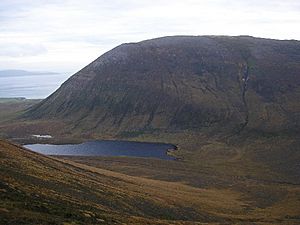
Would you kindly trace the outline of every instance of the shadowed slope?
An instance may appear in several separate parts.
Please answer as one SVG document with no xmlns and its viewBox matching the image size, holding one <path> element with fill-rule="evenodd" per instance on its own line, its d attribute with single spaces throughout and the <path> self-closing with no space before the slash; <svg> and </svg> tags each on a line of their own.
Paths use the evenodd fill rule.
<svg viewBox="0 0 300 225">
<path fill-rule="evenodd" d="M 59 119 L 71 122 L 74 129 L 84 130 L 91 133 L 97 131 L 109 133 L 149 130 L 154 129 L 169 130 L 200 129 L 204 127 L 227 127 L 240 131 L 245 128 L 256 129 L 267 131 L 279 131 L 299 128 L 299 115 L 300 81 L 299 77 L 300 63 L 300 43 L 296 41 L 281 41 L 249 37 L 195 36 L 175 36 L 144 41 L 137 43 L 123 44 L 106 53 L 71 77 L 58 90 L 45 100 L 28 111 L 26 116 L 35 119 Z"/>
</svg>

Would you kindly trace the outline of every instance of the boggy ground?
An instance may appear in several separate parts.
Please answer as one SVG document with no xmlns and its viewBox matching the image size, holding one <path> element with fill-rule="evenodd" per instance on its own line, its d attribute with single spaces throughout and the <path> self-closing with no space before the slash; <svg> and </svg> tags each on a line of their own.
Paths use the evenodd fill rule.
<svg viewBox="0 0 300 225">
<path fill-rule="evenodd" d="M 299 153 L 299 141 L 296 134 L 260 134 L 253 132 L 227 137 L 209 136 L 191 132 L 187 133 L 147 135 L 132 139 L 142 141 L 159 140 L 178 144 L 179 150 L 172 153 L 180 159 L 173 161 L 153 160 L 137 158 L 115 157 L 60 157 L 65 159 L 99 168 L 127 174 L 132 176 L 148 178 L 163 181 L 181 183 L 193 187 L 220 191 L 229 190 L 238 195 L 243 207 L 238 218 L 232 215 L 232 211 L 223 211 L 223 215 L 229 216 L 234 222 L 247 220 L 253 224 L 264 222 L 268 224 L 285 223 L 291 224 L 300 222 L 300 182 L 299 164 L 300 160 Z M 215 208 L 209 213 L 220 211 Z M 215 204 L 222 202 L 221 198 Z"/>
</svg>

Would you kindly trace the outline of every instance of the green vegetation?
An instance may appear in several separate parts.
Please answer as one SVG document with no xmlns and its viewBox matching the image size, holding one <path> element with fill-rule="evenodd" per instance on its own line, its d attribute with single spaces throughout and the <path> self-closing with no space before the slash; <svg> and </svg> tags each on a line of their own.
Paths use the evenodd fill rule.
<svg viewBox="0 0 300 225">
<path fill-rule="evenodd" d="M 15 119 L 20 113 L 37 103 L 41 101 L 36 99 L 15 98 L 0 98 L 0 122 L 2 123 L 9 120 Z"/>
</svg>

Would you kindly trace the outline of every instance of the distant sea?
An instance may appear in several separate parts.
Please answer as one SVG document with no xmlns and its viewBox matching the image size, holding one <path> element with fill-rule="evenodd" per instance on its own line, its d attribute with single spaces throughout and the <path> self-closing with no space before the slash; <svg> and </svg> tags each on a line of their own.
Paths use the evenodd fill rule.
<svg viewBox="0 0 300 225">
<path fill-rule="evenodd" d="M 30 74 L 21 76 L 0 76 L 0 98 L 24 97 L 30 99 L 42 99 L 48 96 L 57 89 L 58 89 L 63 82 L 69 78 L 70 74 L 61 74 L 45 73 L 39 75 L 35 74 L 31 75 Z"/>
</svg>

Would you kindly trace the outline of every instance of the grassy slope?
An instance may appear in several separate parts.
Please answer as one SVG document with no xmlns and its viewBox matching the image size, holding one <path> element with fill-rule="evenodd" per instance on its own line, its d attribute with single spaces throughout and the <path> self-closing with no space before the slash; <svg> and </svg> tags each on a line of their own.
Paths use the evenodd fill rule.
<svg viewBox="0 0 300 225">
<path fill-rule="evenodd" d="M 30 140 L 32 139 L 31 134 L 40 134 L 55 133 L 55 131 L 63 131 L 63 123 L 56 121 L 40 121 L 42 122 L 36 121 L 24 121 L 19 119 L 19 116 L 27 109 L 31 107 L 41 101 L 40 99 L 35 99 L 13 98 L 0 98 L 0 138 L 10 139 L 17 142 L 22 142 L 23 139 Z"/>
<path fill-rule="evenodd" d="M 23 112 L 26 109 L 39 102 L 41 101 L 37 99 L 12 98 L 0 98 L 0 121 L 1 125 L 6 126 L 11 124 L 11 121 L 18 117 L 22 111 Z M 7 137 L 7 133 L 6 133 L 4 128 L 4 130 L 0 130 L 0 136 Z"/>
<path fill-rule="evenodd" d="M 0 212 L 1 224 L 35 224 L 39 223 L 46 224 L 55 224 L 75 222 L 79 224 L 114 223 L 152 224 L 191 223 L 198 221 L 213 224 L 227 223 L 234 224 L 254 222 L 265 224 L 273 223 L 288 224 L 295 224 L 299 223 L 299 185 L 278 184 L 271 186 L 267 183 L 258 183 L 252 180 L 244 181 L 250 191 L 257 189 L 257 194 L 262 195 L 267 191 L 270 196 L 278 198 L 269 200 L 267 205 L 258 205 L 245 191 L 241 190 L 241 186 L 232 187 L 228 186 L 206 185 L 206 187 L 195 187 L 179 182 L 170 182 L 127 175 L 62 159 L 58 160 L 31 152 L 6 142 L 0 140 L 0 168 L 1 186 L 0 190 L 1 198 Z M 271 189 L 275 194 L 282 193 L 282 196 L 273 195 L 270 191 Z"/>
<path fill-rule="evenodd" d="M 18 115 L 20 111 L 22 111 L 39 102 L 41 100 L 33 99 L 13 98 L 0 98 L 0 122 L 4 122 L 10 119 L 12 119 L 17 115 Z"/>
<path fill-rule="evenodd" d="M 178 183 L 164 182 L 129 176 L 79 164 L 59 161 L 30 152 L 1 140 L 0 144 L 1 162 L 1 223 L 18 224 L 23 223 L 55 223 L 75 221 L 84 224 L 92 224 L 103 220 L 107 223 L 136 222 L 144 223 L 149 220 L 153 223 L 162 220 L 181 220 L 221 221 L 228 220 L 222 216 L 222 212 L 228 210 L 238 214 L 244 209 L 238 195 L 229 190 L 210 190 L 194 188 Z M 218 208 L 219 213 L 205 212 Z"/>
</svg>

